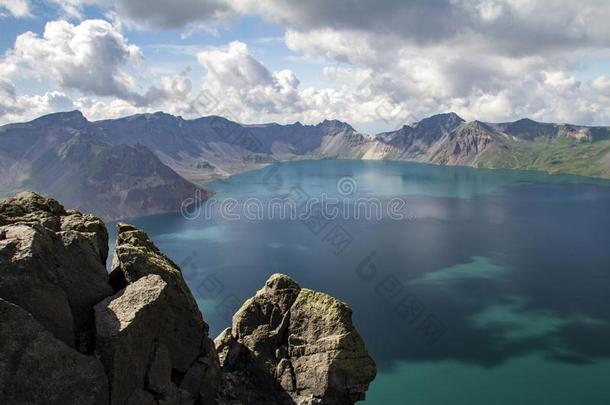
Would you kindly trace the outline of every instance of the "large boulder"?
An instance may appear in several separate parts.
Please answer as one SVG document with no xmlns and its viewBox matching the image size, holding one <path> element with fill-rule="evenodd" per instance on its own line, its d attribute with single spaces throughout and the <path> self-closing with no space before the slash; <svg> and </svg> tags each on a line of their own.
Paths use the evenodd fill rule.
<svg viewBox="0 0 610 405">
<path fill-rule="evenodd" d="M 24 192 L 11 199 L 0 201 L 0 297 L 20 306 L 26 310 L 57 338 L 82 352 L 91 352 L 94 334 L 93 327 L 93 305 L 113 293 L 105 267 L 108 248 L 108 234 L 102 221 L 93 216 L 65 210 L 57 201 L 29 192 Z"/>
<path fill-rule="evenodd" d="M 351 320 L 351 310 L 346 304 L 328 295 L 302 288 L 287 276 L 275 273 L 255 296 L 247 300 L 233 318 L 232 327 L 224 331 L 215 341 L 224 375 L 221 403 L 268 403 L 272 399 L 275 403 L 296 404 L 350 404 L 363 399 L 369 384 L 376 376 L 376 368 Z"/>
<path fill-rule="evenodd" d="M 201 315 L 179 268 L 160 252 L 144 232 L 129 225 L 119 223 L 117 241 L 111 277 L 117 293 L 95 306 L 96 331 L 96 354 L 102 361 L 109 376 L 112 403 L 136 403 L 145 397 L 152 398 L 160 403 L 174 404 L 199 402 L 205 404 L 215 402 L 220 376 L 219 362 L 212 342 L 208 337 L 208 327 Z"/>
<path fill-rule="evenodd" d="M 108 404 L 108 389 L 107 380 L 102 364 L 93 357 L 81 354 L 58 339 L 49 332 L 29 313 L 20 307 L 0 298 L 0 403 L 10 405 L 15 404 Z"/>
</svg>

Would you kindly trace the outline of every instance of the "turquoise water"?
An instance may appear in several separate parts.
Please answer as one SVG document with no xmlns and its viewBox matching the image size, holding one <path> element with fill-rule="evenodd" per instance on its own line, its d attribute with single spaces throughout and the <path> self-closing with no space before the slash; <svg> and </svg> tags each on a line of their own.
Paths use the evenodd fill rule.
<svg viewBox="0 0 610 405">
<path fill-rule="evenodd" d="M 216 208 L 188 212 L 201 214 L 190 220 L 175 214 L 134 219 L 130 221 L 146 230 L 164 252 L 180 264 L 214 336 L 230 324 L 231 314 L 275 272 L 290 274 L 302 285 L 334 295 L 352 306 L 354 320 L 379 368 L 378 375 L 367 395 L 366 404 L 610 404 L 610 313 L 610 183 L 602 180 L 528 172 L 479 170 L 392 162 L 330 161 L 288 162 L 209 184 L 219 201 L 234 197 L 241 219 L 231 221 Z M 381 219 L 343 217 L 312 223 L 270 217 L 268 212 L 252 220 L 243 216 L 243 207 L 257 198 L 263 207 L 270 199 L 284 195 L 338 198 L 340 207 L 354 207 L 359 198 L 376 198 L 384 209 Z M 385 209 L 395 198 L 404 201 L 398 218 L 386 214 Z"/>
</svg>

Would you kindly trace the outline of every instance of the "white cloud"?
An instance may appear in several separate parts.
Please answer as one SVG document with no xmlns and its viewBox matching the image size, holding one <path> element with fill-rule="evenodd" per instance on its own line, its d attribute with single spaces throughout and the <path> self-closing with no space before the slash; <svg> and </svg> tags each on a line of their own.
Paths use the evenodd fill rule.
<svg viewBox="0 0 610 405">
<path fill-rule="evenodd" d="M 599 92 L 600 94 L 604 94 L 610 96 L 610 77 L 608 76 L 598 76 L 593 80 L 591 84 L 592 88 Z"/>
<path fill-rule="evenodd" d="M 372 22 L 357 25 L 348 12 L 321 16 L 325 8 L 305 11 L 306 18 L 300 21 L 293 20 L 299 11 L 282 7 L 276 17 L 288 24 L 286 43 L 291 50 L 303 53 L 308 58 L 324 58 L 330 63 L 347 64 L 372 73 L 365 81 L 370 94 L 392 106 L 399 105 L 406 118 L 420 119 L 428 115 L 453 109 L 468 118 L 492 121 L 517 119 L 525 116 L 552 121 L 573 121 L 586 124 L 606 124 L 610 106 L 604 106 L 593 91 L 592 86 L 603 87 L 601 79 L 588 86 L 581 83 L 572 72 L 587 63 L 585 58 L 595 56 L 610 57 L 610 42 L 606 36 L 602 15 L 610 16 L 608 7 L 600 5 L 599 15 L 593 15 L 590 8 L 585 6 L 578 10 L 568 5 L 565 9 L 544 13 L 538 27 L 533 18 L 545 3 L 540 1 L 521 5 L 518 1 L 474 1 L 460 2 L 460 17 L 465 12 L 469 16 L 462 25 L 469 29 L 455 31 L 455 36 L 432 35 L 425 38 L 406 29 L 361 29 Z M 323 23 L 333 27 L 319 28 L 320 20 L 333 19 Z M 355 87 L 361 86 L 362 78 L 354 76 Z M 500 28 L 485 24 L 504 26 L 504 32 L 489 32 Z M 525 38 L 519 30 L 530 31 L 531 37 Z M 325 77 L 335 72 L 331 69 L 324 72 Z M 375 20 L 376 12 L 371 9 L 371 18 Z M 265 7 L 272 7 L 271 3 L 262 1 Z M 563 38 L 564 42 L 557 42 L 556 37 Z M 574 12 L 570 21 L 569 10 Z M 386 24 L 392 26 L 391 18 Z M 311 16 L 312 11 L 318 19 Z"/>
<path fill-rule="evenodd" d="M 74 109 L 74 105 L 67 95 L 58 91 L 47 92 L 41 95 L 25 95 L 21 96 L 17 95 L 15 87 L 11 82 L 4 79 L 0 79 L 0 123 L 5 123 L 30 120 L 41 115 L 61 110 L 69 110 Z"/>
<path fill-rule="evenodd" d="M 368 37 L 359 32 L 340 32 L 326 28 L 314 30 L 304 33 L 298 31 L 290 30 L 286 32 L 285 39 L 287 47 L 294 51 L 303 51 L 310 55 L 322 56 L 329 59 L 352 64 L 361 64 L 372 63 L 377 56 L 373 46 L 369 41 Z"/>
<path fill-rule="evenodd" d="M 143 107 L 184 96 L 179 87 L 172 86 L 172 77 L 156 77 L 152 78 L 158 85 L 150 85 L 150 79 L 144 82 L 143 90 L 138 75 L 145 70 L 143 55 L 139 47 L 131 43 L 109 22 L 102 20 L 86 20 L 76 25 L 61 20 L 47 23 L 41 37 L 29 31 L 18 36 L 13 47 L 0 62 L 0 74 L 9 79 L 32 77 L 49 81 L 63 91 L 76 91 L 82 95 L 102 97 L 113 97 Z"/>
<path fill-rule="evenodd" d="M 241 42 L 235 41 L 224 47 L 210 48 L 198 54 L 198 61 L 207 71 L 203 85 L 204 97 L 210 97 L 198 104 L 199 114 L 214 113 L 225 115 L 237 114 L 239 118 L 251 121 L 255 116 L 258 121 L 261 117 L 289 115 L 301 109 L 298 93 L 299 82 L 291 71 L 286 70 L 277 72 L 271 72 L 250 54 L 247 45 Z"/>
<path fill-rule="evenodd" d="M 377 122 L 380 130 L 439 112 L 454 110 L 468 118 L 492 121 L 516 119 L 525 116 L 548 121 L 572 121 L 589 124 L 606 124 L 610 113 L 610 79 L 604 75 L 590 81 L 579 79 L 578 71 L 593 59 L 610 60 L 610 2 L 603 0 L 570 1 L 566 0 L 442 0 L 422 2 L 328 0 L 233 0 L 188 0 L 174 3 L 158 0 L 117 0 L 110 3 L 97 0 L 48 0 L 59 4 L 66 15 L 81 18 L 83 4 L 96 4 L 113 17 L 114 24 L 92 19 L 75 25 L 64 22 L 50 22 L 41 37 L 28 33 L 20 35 L 14 48 L 0 63 L 0 76 L 8 79 L 26 75 L 51 79 L 59 92 L 69 94 L 95 117 L 102 117 L 104 107 L 112 117 L 119 112 L 156 109 L 189 116 L 211 113 L 227 115 L 249 122 L 302 120 L 309 123 L 324 118 L 336 118 L 358 123 Z M 252 55 L 245 43 L 237 42 L 199 52 L 196 58 L 206 71 L 203 81 L 204 97 L 211 98 L 194 110 L 188 101 L 192 96 L 189 81 L 183 75 L 138 73 L 146 69 L 141 50 L 126 39 L 116 24 L 123 23 L 135 29 L 176 28 L 188 31 L 202 26 L 212 29 L 237 15 L 254 15 L 285 26 L 284 40 L 294 57 L 328 64 L 320 73 L 323 84 L 305 89 L 293 70 L 272 71 Z"/>
<path fill-rule="evenodd" d="M 106 6 L 113 3 L 103 0 L 46 0 L 47 2 L 52 4 L 60 10 L 60 14 L 63 14 L 62 17 L 73 18 L 79 20 L 83 18 L 83 8 L 86 6 L 96 5 L 101 6 Z"/>
<path fill-rule="evenodd" d="M 133 104 L 123 100 L 115 99 L 100 99 L 85 97 L 81 97 L 74 101 L 75 108 L 81 111 L 89 120 L 93 120 L 117 118 L 144 112 L 152 112 L 153 110 L 134 106 Z"/>
<path fill-rule="evenodd" d="M 142 56 L 138 47 L 129 43 L 110 23 L 102 20 L 87 20 L 75 26 L 65 21 L 55 21 L 47 23 L 42 37 L 30 32 L 19 35 L 15 42 L 14 48 L 10 50 L 0 66 L 0 71 L 13 72 L 13 77 L 18 74 L 23 76 L 26 71 L 35 76 L 55 80 L 62 88 L 79 90 L 84 93 L 106 96 L 113 95 L 124 99 L 137 97 L 132 90 L 133 80 L 125 69 L 130 65 L 137 64 Z"/>
<path fill-rule="evenodd" d="M 0 0 L 0 16 L 2 16 L 2 11 L 4 10 L 11 14 L 14 17 L 20 18 L 27 17 L 31 17 L 31 13 L 28 1 L 26 0 Z"/>
<path fill-rule="evenodd" d="M 544 83 L 553 89 L 560 92 L 572 92 L 578 89 L 581 83 L 574 76 L 561 71 L 549 72 L 543 72 L 544 76 Z"/>
<path fill-rule="evenodd" d="M 181 113 L 187 109 L 191 91 L 189 80 L 182 74 L 172 76 L 155 74 L 151 75 L 146 68 L 141 50 L 130 42 L 109 22 L 102 20 L 87 20 L 75 25 L 60 20 L 47 23 L 41 37 L 29 31 L 18 36 L 13 46 L 0 61 L 1 92 L 0 97 L 0 121 L 7 122 L 12 119 L 32 118 L 37 114 L 77 107 L 82 108 L 86 115 L 96 118 L 115 117 L 120 113 L 162 109 L 174 113 Z M 48 89 L 45 94 L 33 95 L 20 95 L 11 80 L 25 81 L 29 79 L 39 79 Z"/>
<path fill-rule="evenodd" d="M 325 71 L 328 81 L 343 80 L 347 85 L 334 88 L 300 88 L 300 82 L 291 70 L 272 72 L 251 55 L 246 44 L 239 42 L 232 42 L 226 46 L 211 48 L 199 53 L 198 60 L 206 70 L 201 96 L 196 104 L 196 111 L 192 112 L 198 115 L 220 114 L 236 120 L 251 123 L 256 123 L 272 121 L 316 123 L 324 119 L 341 119 L 356 123 L 373 121 L 388 118 L 394 119 L 392 111 L 401 109 L 401 103 L 391 99 L 388 95 L 369 89 L 366 82 L 354 82 L 354 78 L 368 79 L 367 71 L 328 67 Z M 350 84 L 349 72 L 353 73 Z"/>
</svg>

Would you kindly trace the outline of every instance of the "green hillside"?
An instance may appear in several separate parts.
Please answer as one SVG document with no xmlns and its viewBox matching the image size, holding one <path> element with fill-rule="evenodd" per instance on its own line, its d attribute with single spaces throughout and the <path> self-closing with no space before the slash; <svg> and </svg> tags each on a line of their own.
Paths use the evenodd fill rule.
<svg viewBox="0 0 610 405">
<path fill-rule="evenodd" d="M 496 136 L 497 145 L 481 154 L 477 161 L 477 166 L 485 168 L 502 168 L 545 171 L 551 173 L 563 173 L 606 178 L 610 178 L 610 139 L 604 139 L 593 141 L 583 141 L 565 137 L 552 138 L 548 137 L 542 137 L 532 141 L 521 140 L 516 141 Z"/>
</svg>

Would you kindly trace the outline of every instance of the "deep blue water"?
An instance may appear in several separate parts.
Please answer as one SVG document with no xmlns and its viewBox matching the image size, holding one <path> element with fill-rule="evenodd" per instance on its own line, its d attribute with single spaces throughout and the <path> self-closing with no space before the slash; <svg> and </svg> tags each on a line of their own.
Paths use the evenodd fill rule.
<svg viewBox="0 0 610 405">
<path fill-rule="evenodd" d="M 214 336 L 230 324 L 231 315 L 275 272 L 286 273 L 308 288 L 326 292 L 350 304 L 354 321 L 378 366 L 378 376 L 368 392 L 366 404 L 511 404 L 610 404 L 610 229 L 610 183 L 606 181 L 531 172 L 498 171 L 389 162 L 345 161 L 326 160 L 285 163 L 208 184 L 219 200 L 234 198 L 241 204 L 255 197 L 264 203 L 275 196 L 294 195 L 342 197 L 344 206 L 351 207 L 358 198 L 378 198 L 383 207 L 397 197 L 405 202 L 400 221 L 385 214 L 381 220 L 339 218 L 305 223 L 295 220 L 270 219 L 268 211 L 262 220 L 245 219 L 239 206 L 240 220 L 224 219 L 216 209 L 208 219 L 203 207 L 198 218 L 186 219 L 179 214 L 138 218 L 130 221 L 146 230 L 160 248 L 181 266 Z M 351 192 L 336 187 L 340 178 Z"/>
</svg>

